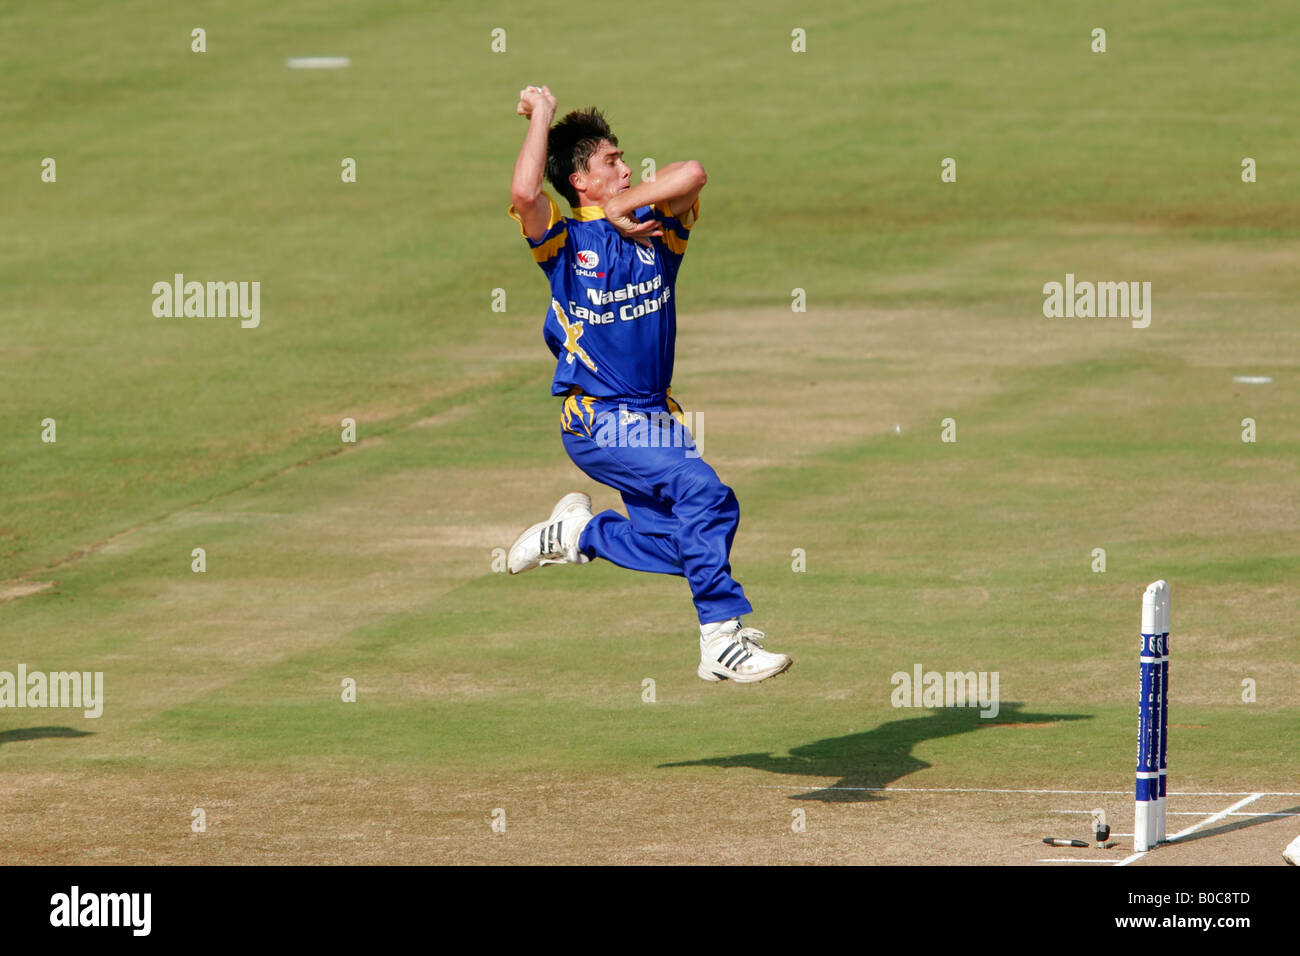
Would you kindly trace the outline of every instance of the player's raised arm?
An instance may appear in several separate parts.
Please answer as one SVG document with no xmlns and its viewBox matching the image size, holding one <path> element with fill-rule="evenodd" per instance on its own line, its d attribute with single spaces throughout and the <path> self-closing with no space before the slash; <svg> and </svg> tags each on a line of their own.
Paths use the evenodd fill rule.
<svg viewBox="0 0 1300 956">
<path fill-rule="evenodd" d="M 654 204 L 676 218 L 683 215 L 693 204 L 707 181 L 707 173 L 698 161 L 692 160 L 668 165 L 659 170 L 654 181 L 641 183 L 609 199 L 604 206 L 606 218 L 625 235 L 636 234 L 632 213 L 639 207 Z"/>
<path fill-rule="evenodd" d="M 515 165 L 511 190 L 512 204 L 527 236 L 535 242 L 541 239 L 548 227 L 550 215 L 550 205 L 542 190 L 546 167 L 548 134 L 556 109 L 557 102 L 547 86 L 539 88 L 531 86 L 520 92 L 516 113 L 528 119 L 529 126 Z"/>
</svg>

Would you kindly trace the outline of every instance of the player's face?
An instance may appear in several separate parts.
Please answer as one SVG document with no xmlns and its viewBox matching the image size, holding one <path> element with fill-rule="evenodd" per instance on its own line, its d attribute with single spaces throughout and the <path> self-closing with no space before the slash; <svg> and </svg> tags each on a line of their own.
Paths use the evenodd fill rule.
<svg viewBox="0 0 1300 956">
<path fill-rule="evenodd" d="M 575 186 L 583 190 L 589 202 L 600 205 L 618 193 L 630 187 L 631 169 L 622 161 L 623 151 L 607 141 L 603 141 L 590 158 L 587 172 Z"/>
</svg>

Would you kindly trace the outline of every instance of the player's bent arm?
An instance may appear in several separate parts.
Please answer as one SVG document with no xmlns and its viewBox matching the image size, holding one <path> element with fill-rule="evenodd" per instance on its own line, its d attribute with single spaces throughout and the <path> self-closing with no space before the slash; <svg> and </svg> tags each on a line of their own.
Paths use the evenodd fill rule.
<svg viewBox="0 0 1300 956">
<path fill-rule="evenodd" d="M 700 183 L 693 191 L 682 196 L 671 199 L 666 204 L 667 211 L 672 217 L 680 219 L 691 209 L 699 195 L 700 191 L 707 182 L 707 175 L 698 161 L 688 161 L 671 164 L 664 171 L 670 171 L 678 167 L 682 167 L 692 164 L 698 168 Z"/>
<path fill-rule="evenodd" d="M 659 170 L 654 181 L 641 183 L 609 199 L 605 205 L 606 217 L 612 221 L 628 216 L 639 207 L 654 204 L 667 209 L 672 216 L 677 217 L 684 214 L 693 204 L 707 181 L 707 175 L 702 165 L 696 160 L 670 164 Z"/>
<path fill-rule="evenodd" d="M 547 139 L 554 110 L 540 107 L 534 109 L 529 119 L 529 127 L 515 165 L 511 189 L 512 203 L 526 235 L 535 242 L 541 239 L 550 224 L 550 202 L 542 191 L 547 157 Z"/>
<path fill-rule="evenodd" d="M 702 184 L 691 192 L 679 197 L 670 200 L 668 207 L 669 214 L 674 218 L 678 219 L 682 219 L 694 205 L 704 184 Z"/>
</svg>

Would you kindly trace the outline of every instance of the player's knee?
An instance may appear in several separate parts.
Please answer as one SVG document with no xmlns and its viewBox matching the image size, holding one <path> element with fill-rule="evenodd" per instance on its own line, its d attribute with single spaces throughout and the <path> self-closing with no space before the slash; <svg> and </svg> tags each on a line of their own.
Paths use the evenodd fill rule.
<svg viewBox="0 0 1300 956">
<path fill-rule="evenodd" d="M 677 501 L 679 505 L 684 504 L 692 510 L 705 510 L 717 513 L 739 513 L 738 501 L 732 488 L 723 483 L 712 469 L 698 470 L 680 480 L 677 489 L 678 494 Z"/>
</svg>

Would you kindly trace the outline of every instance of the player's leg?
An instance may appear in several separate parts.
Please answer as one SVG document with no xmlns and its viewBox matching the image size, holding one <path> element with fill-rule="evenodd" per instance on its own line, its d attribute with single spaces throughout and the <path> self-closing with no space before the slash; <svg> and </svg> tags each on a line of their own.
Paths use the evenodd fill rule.
<svg viewBox="0 0 1300 956">
<path fill-rule="evenodd" d="M 671 504 L 657 497 L 652 484 L 634 467 L 626 461 L 628 449 L 615 449 L 603 446 L 588 436 L 567 431 L 562 435 L 566 450 L 576 465 L 590 478 L 619 492 L 630 515 L 626 517 L 610 509 L 595 515 L 585 526 L 577 543 L 579 551 L 587 558 L 600 557 L 627 569 L 680 576 L 684 574 L 674 537 L 677 522 L 672 513 Z"/>
<path fill-rule="evenodd" d="M 646 533 L 637 529 L 637 523 L 613 510 L 606 510 L 596 515 L 586 527 L 579 542 L 579 550 L 587 557 L 601 557 L 621 567 L 636 570 L 681 576 L 683 571 L 676 544 L 671 535 Z M 671 508 L 625 490 L 621 495 L 629 513 L 653 511 L 661 511 L 667 519 L 672 520 Z"/>
<path fill-rule="evenodd" d="M 790 658 L 762 650 L 763 632 L 741 627 L 739 618 L 753 609 L 731 573 L 729 554 L 739 522 L 739 507 L 734 493 L 696 453 L 692 442 L 684 446 L 679 432 L 674 439 L 670 424 L 650 422 L 649 427 L 661 429 L 648 440 L 610 442 L 595 434 L 564 433 L 565 447 L 574 461 L 589 477 L 619 490 L 630 513 L 627 519 L 613 511 L 602 512 L 588 523 L 579 540 L 579 549 L 589 557 L 601 557 L 631 569 L 684 575 L 689 582 L 701 627 L 701 662 L 698 673 L 703 679 L 757 682 L 789 668 Z"/>
<path fill-rule="evenodd" d="M 640 409 L 630 414 L 625 406 L 599 405 L 589 428 L 564 430 L 564 447 L 576 465 L 592 479 L 619 491 L 629 512 L 626 518 L 610 510 L 595 516 L 585 527 L 577 546 L 588 557 L 601 557 L 629 569 L 682 575 L 688 578 L 701 625 L 724 621 L 752 611 L 740 585 L 730 574 L 729 554 L 739 520 L 739 509 L 734 493 L 718 479 L 718 475 L 671 431 L 674 421 L 655 419 Z M 616 428 L 614 422 L 633 428 Z"/>
<path fill-rule="evenodd" d="M 590 497 L 584 493 L 575 492 L 563 496 L 555 506 L 548 518 L 531 526 L 519 535 L 509 549 L 507 564 L 512 575 L 550 564 L 587 563 L 591 558 L 578 547 L 580 535 L 593 518 Z M 594 400 L 576 395 L 567 395 L 561 409 L 562 433 L 591 436 Z"/>
<path fill-rule="evenodd" d="M 648 489 L 637 476 L 599 452 L 593 429 L 596 423 L 596 398 L 568 395 L 561 409 L 561 434 L 569 455 L 589 477 L 620 490 L 631 513 L 645 509 L 651 518 L 668 523 L 659 529 L 659 535 L 635 535 L 627 518 L 609 510 L 593 517 L 590 497 L 583 493 L 566 494 L 554 507 L 550 516 L 524 530 L 509 548 L 507 565 L 513 575 L 548 564 L 585 563 L 597 555 L 629 569 L 678 575 L 683 574 L 671 536 L 673 518 L 665 506 L 662 515 L 653 514 L 658 504 L 647 498 L 643 506 L 639 501 Z M 580 545 L 580 536 L 590 528 L 587 544 Z"/>
<path fill-rule="evenodd" d="M 733 491 L 722 483 L 712 468 L 702 461 L 680 405 L 669 396 L 665 405 L 670 412 L 674 436 L 683 436 L 686 450 L 682 467 L 674 471 L 673 508 L 678 521 L 679 554 L 685 555 L 692 549 L 692 531 L 703 531 L 705 559 L 695 564 L 699 569 L 722 566 L 724 573 L 712 590 L 724 594 L 730 581 L 745 609 L 749 606 L 739 586 L 730 575 L 730 548 L 739 523 L 739 506 Z M 702 609 L 700 615 L 700 662 L 697 672 L 702 679 L 710 681 L 732 680 L 743 683 L 757 682 L 784 672 L 793 663 L 788 656 L 769 652 L 761 647 L 766 634 L 756 629 L 741 626 L 740 607 L 729 608 L 725 600 Z M 702 522 L 695 520 L 693 511 L 702 511 L 708 519 Z M 683 557 L 684 567 L 691 564 L 689 557 Z M 700 507 L 713 498 L 712 507 Z"/>
<path fill-rule="evenodd" d="M 707 681 L 733 680 L 740 683 L 758 682 L 786 671 L 792 664 L 790 657 L 763 649 L 764 632 L 741 625 L 740 617 L 752 610 L 741 587 L 731 574 L 730 551 L 739 522 L 739 506 L 733 490 L 721 482 L 714 470 L 699 458 L 686 459 L 670 474 L 665 494 L 671 499 L 673 514 L 678 522 L 676 540 L 685 573 L 690 583 L 700 622 L 700 660 L 697 675 Z"/>
<path fill-rule="evenodd" d="M 710 466 L 698 457 L 675 460 L 660 477 L 658 495 L 670 507 L 675 526 L 672 536 L 684 574 L 690 585 L 700 624 L 704 625 L 736 618 L 753 611 L 742 587 L 731 574 L 730 553 L 739 522 L 739 505 L 733 490 L 722 482 Z"/>
</svg>

